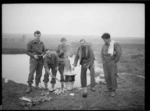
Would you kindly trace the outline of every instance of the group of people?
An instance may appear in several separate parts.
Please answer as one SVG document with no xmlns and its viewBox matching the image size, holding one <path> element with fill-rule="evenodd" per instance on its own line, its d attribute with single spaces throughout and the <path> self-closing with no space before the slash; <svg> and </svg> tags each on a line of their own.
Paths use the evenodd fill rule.
<svg viewBox="0 0 150 111">
<path fill-rule="evenodd" d="M 49 75 L 51 76 L 51 87 L 50 91 L 54 91 L 57 78 L 56 77 L 57 71 L 59 71 L 61 80 L 60 79 L 61 85 L 61 87 L 64 88 L 64 82 L 65 82 L 64 78 L 64 74 L 65 68 L 70 62 L 68 58 L 70 56 L 72 56 L 69 45 L 67 45 L 67 39 L 63 37 L 62 39 L 61 37 L 61 43 L 58 47 L 56 51 L 51 51 L 50 49 L 46 49 L 44 44 L 40 39 L 41 35 L 41 31 L 35 31 L 34 34 L 34 39 L 28 43 L 26 52 L 30 57 L 30 65 L 28 79 L 27 84 L 28 82 L 28 88 L 26 92 L 28 93 L 32 91 L 32 87 L 34 76 L 35 71 L 36 71 L 35 82 L 36 88 L 39 88 L 39 85 L 42 74 L 43 67 L 44 65 L 45 73 L 44 78 L 43 82 L 44 82 L 45 89 L 48 89 Z M 107 86 L 107 90 L 105 91 L 111 92 L 111 96 L 115 96 L 116 95 L 117 83 L 117 63 L 119 60 L 122 54 L 122 50 L 120 45 L 116 42 L 112 40 L 111 41 L 110 34 L 105 32 L 102 36 L 102 40 L 103 39 L 105 43 L 102 48 L 101 52 L 101 56 L 103 65 L 104 75 L 106 82 Z M 95 86 L 95 79 L 94 64 L 95 58 L 94 53 L 91 46 L 87 43 L 85 39 L 82 39 L 78 42 L 80 42 L 80 46 L 78 48 L 74 61 L 73 68 L 71 69 L 70 64 L 68 70 L 73 70 L 74 70 L 78 63 L 78 60 L 81 67 L 81 76 L 80 74 L 81 80 L 81 86 L 83 89 L 83 97 L 87 97 L 88 92 L 87 89 L 87 84 L 86 73 L 88 68 L 90 71 L 91 83 L 90 87 L 91 91 L 96 91 Z M 51 68 L 51 73 L 50 71 Z"/>
</svg>

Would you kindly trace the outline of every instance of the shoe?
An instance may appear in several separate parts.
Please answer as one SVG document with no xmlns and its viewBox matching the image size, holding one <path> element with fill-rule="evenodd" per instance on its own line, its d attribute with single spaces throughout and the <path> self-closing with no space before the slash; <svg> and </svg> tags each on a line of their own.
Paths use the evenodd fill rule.
<svg viewBox="0 0 150 111">
<path fill-rule="evenodd" d="M 32 90 L 31 86 L 29 86 L 26 91 L 26 93 L 30 93 Z"/>
<path fill-rule="evenodd" d="M 111 91 L 111 95 L 113 98 L 116 94 L 116 92 L 114 90 L 112 93 Z"/>
<path fill-rule="evenodd" d="M 54 88 L 50 88 L 49 91 L 52 92 L 54 91 Z"/>
<path fill-rule="evenodd" d="M 95 87 L 91 87 L 91 91 L 95 92 L 96 91 Z"/>
<path fill-rule="evenodd" d="M 87 98 L 87 93 L 84 92 L 82 96 L 84 97 L 82 98 Z"/>
</svg>

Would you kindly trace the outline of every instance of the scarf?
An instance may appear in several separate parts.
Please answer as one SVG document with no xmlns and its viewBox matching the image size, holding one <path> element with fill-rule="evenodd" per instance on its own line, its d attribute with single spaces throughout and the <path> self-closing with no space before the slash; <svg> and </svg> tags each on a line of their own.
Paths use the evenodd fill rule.
<svg viewBox="0 0 150 111">
<path fill-rule="evenodd" d="M 108 54 L 110 54 L 112 56 L 114 52 L 114 47 L 115 41 L 113 40 L 111 40 L 110 43 L 108 50 Z"/>
</svg>

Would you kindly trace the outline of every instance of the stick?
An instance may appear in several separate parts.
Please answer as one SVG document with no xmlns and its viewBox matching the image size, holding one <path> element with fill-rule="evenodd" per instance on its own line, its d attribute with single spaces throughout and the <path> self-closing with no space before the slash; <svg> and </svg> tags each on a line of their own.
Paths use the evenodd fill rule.
<svg viewBox="0 0 150 111">
<path fill-rule="evenodd" d="M 60 82 L 60 80 L 55 77 L 52 73 L 49 73 L 49 75 L 53 78 L 54 78 L 58 81 Z"/>
</svg>

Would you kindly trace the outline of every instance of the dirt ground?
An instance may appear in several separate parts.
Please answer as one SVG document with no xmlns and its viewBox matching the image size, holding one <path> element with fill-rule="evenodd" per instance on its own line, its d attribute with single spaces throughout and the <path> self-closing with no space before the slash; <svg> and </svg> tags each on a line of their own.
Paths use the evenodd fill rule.
<svg viewBox="0 0 150 111">
<path fill-rule="evenodd" d="M 71 92 L 76 94 L 74 96 L 66 95 L 56 95 L 50 92 L 50 96 L 54 99 L 48 102 L 44 102 L 38 105 L 30 107 L 24 107 L 20 104 L 24 101 L 18 99 L 23 96 L 30 97 L 40 96 L 41 94 L 44 90 L 40 90 L 33 88 L 33 90 L 31 93 L 27 94 L 25 92 L 27 88 L 27 85 L 21 84 L 16 83 L 12 81 L 10 81 L 7 83 L 4 82 L 4 78 L 2 81 L 2 110 L 11 109 L 18 110 L 16 109 L 23 110 L 36 110 L 34 109 L 43 110 L 69 110 L 67 109 L 74 110 L 124 110 L 144 110 L 145 104 L 144 105 L 145 95 L 145 87 L 144 83 L 145 79 L 131 74 L 119 74 L 118 83 L 117 95 L 115 97 L 111 97 L 109 93 L 103 92 L 106 88 L 106 84 L 104 84 L 100 83 L 96 84 L 96 92 L 93 92 L 88 89 L 88 97 L 83 99 L 82 94 L 82 88 L 81 90 L 77 89 Z"/>
</svg>

